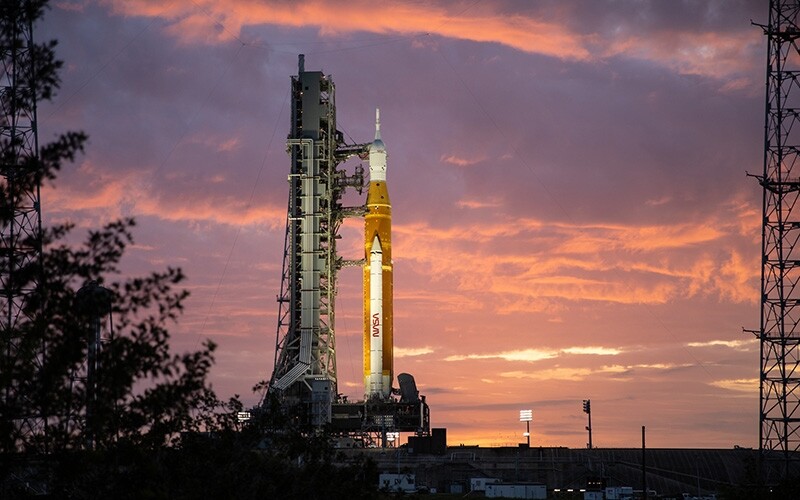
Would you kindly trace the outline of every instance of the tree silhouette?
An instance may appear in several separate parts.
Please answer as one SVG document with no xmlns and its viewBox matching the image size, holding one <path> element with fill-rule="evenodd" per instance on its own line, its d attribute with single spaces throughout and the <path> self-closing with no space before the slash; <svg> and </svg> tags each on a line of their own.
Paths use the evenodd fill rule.
<svg viewBox="0 0 800 500">
<path fill-rule="evenodd" d="M 121 219 L 89 232 L 82 244 L 69 244 L 72 224 L 48 227 L 26 244 L 42 248 L 41 259 L 28 262 L 15 273 L 15 286 L 33 289 L 24 304 L 25 312 L 2 339 L 17 339 L 14 348 L 0 351 L 0 499 L 46 494 L 60 498 L 376 498 L 377 471 L 365 460 L 342 466 L 325 435 L 306 435 L 290 423 L 275 400 L 261 408 L 242 430 L 235 414 L 243 408 L 237 397 L 221 402 L 208 383 L 215 345 L 207 340 L 198 351 L 179 354 L 171 351 L 169 328 L 181 315 L 188 292 L 179 287 L 185 278 L 181 269 L 172 267 L 141 277 L 125 277 L 119 263 L 133 239 L 134 219 Z M 68 131 L 30 157 L 12 159 L 25 164 L 13 183 L 0 183 L 0 229 L 8 229 L 18 191 L 37 189 L 44 182 L 54 182 L 60 169 L 83 152 L 86 134 Z M 61 63 L 54 55 L 55 40 L 32 47 L 36 68 L 26 85 L 31 91 L 20 104 L 33 106 L 37 100 L 50 99 L 58 88 Z M 21 43 L 15 25 L 39 21 L 47 6 L 47 0 L 12 0 L 0 2 L 0 50 Z M 38 415 L 46 425 L 33 431 L 19 423 L 22 415 Z M 15 148 L 5 139 L 0 138 L 2 152 Z M 0 269 L 8 265 L 8 255 L 0 251 Z"/>
<path fill-rule="evenodd" d="M 230 415 L 221 415 L 217 410 L 224 407 L 207 384 L 207 377 L 213 362 L 214 344 L 208 340 L 199 351 L 180 355 L 170 352 L 168 325 L 179 317 L 188 291 L 174 289 L 185 279 L 181 269 L 172 268 L 143 277 L 108 282 L 120 274 L 119 263 L 127 246 L 132 243 L 133 219 L 113 221 L 98 231 L 91 231 L 83 245 L 73 247 L 63 241 L 73 227 L 63 224 L 43 231 L 32 244 L 42 248 L 42 260 L 26 262 L 15 277 L 18 288 L 35 288 L 24 303 L 25 313 L 14 327 L 13 338 L 21 339 L 17 349 L 0 352 L 0 379 L 7 394 L 19 396 L 2 398 L 2 421 L 0 429 L 0 451 L 52 452 L 87 447 L 105 448 L 121 440 L 151 448 L 171 443 L 181 433 L 230 423 Z M 9 190 L 35 190 L 42 182 L 53 181 L 63 164 L 73 160 L 82 151 L 86 136 L 81 132 L 68 132 L 25 159 L 24 175 L 2 185 L 4 205 L 17 198 Z M 59 85 L 58 71 L 62 63 L 54 57 L 55 40 L 30 47 L 34 69 L 29 80 L 20 84 L 28 98 L 18 99 L 17 106 L 34 106 L 37 100 L 52 98 Z M 46 0 L 23 0 L 0 3 L 0 44 L 6 47 L 22 43 L 17 27 L 22 23 L 34 23 L 44 14 Z M 93 323 L 99 320 L 99 307 L 114 320 L 114 329 L 96 346 L 90 341 Z M 15 415 L 38 415 L 46 424 L 40 432 L 20 432 Z M 104 304 L 92 304 L 75 292 L 90 283 L 104 292 Z M 89 380 L 86 366 L 92 347 L 99 347 L 92 355 L 93 368 L 99 367 Z M 10 210 L 0 210 L 0 225 L 9 226 Z"/>
</svg>

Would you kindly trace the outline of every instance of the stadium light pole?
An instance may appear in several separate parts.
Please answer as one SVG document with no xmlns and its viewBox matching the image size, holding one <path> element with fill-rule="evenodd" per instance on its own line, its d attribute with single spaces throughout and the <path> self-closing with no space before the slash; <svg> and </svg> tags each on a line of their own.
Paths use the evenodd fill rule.
<svg viewBox="0 0 800 500">
<path fill-rule="evenodd" d="M 588 449 L 592 449 L 593 445 L 592 444 L 592 436 L 591 413 L 591 403 L 590 399 L 585 399 L 587 400 L 583 400 L 583 412 L 588 415 L 588 425 L 585 427 L 588 432 L 588 439 L 589 437 L 588 445 Z"/>
<path fill-rule="evenodd" d="M 530 423 L 532 420 L 532 410 L 520 410 L 519 415 L 520 421 L 526 423 L 526 431 L 524 435 L 527 439 L 527 444 L 529 448 L 530 444 Z"/>
</svg>

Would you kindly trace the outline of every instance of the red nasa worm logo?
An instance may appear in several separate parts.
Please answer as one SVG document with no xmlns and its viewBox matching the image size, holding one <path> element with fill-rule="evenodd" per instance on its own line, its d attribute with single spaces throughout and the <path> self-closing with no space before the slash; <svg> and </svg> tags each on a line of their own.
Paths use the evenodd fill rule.
<svg viewBox="0 0 800 500">
<path fill-rule="evenodd" d="M 380 320 L 379 313 L 376 312 L 373 316 L 372 327 L 372 336 L 375 337 L 379 337 L 380 335 Z"/>
</svg>

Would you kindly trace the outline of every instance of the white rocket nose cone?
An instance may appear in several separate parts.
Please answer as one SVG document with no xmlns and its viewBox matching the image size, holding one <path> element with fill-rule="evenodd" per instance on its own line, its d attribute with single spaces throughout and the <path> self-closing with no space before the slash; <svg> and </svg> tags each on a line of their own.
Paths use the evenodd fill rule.
<svg viewBox="0 0 800 500">
<path fill-rule="evenodd" d="M 376 138 L 369 146 L 369 153 L 386 153 L 386 147 L 384 143 L 380 138 Z"/>
</svg>

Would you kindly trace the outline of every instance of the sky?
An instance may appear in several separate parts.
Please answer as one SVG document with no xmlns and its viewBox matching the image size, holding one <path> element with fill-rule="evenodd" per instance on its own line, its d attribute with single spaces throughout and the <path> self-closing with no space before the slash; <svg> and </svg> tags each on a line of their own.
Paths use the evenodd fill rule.
<svg viewBox="0 0 800 500">
<path fill-rule="evenodd" d="M 207 337 L 219 344 L 211 381 L 221 397 L 237 394 L 250 406 L 260 398 L 251 388 L 272 373 L 288 192 L 289 87 L 301 52 L 308 71 L 322 70 L 335 81 L 338 127 L 352 144 L 372 141 L 375 107 L 381 107 L 382 136 L 389 152 L 388 183 L 393 213 L 395 373 L 411 372 L 431 407 L 431 426 L 447 428 L 449 445 L 514 446 L 525 440 L 518 410 L 533 409 L 531 445 L 584 447 L 588 439 L 581 400 L 592 399 L 593 444 L 598 447 L 639 447 L 644 425 L 649 447 L 758 447 L 758 342 L 746 329 L 759 328 L 761 189 L 746 173 L 762 173 L 766 37 L 750 21 L 767 23 L 767 1 L 551 0 L 442 1 L 226 0 L 53 0 L 44 20 L 35 28 L 38 40 L 58 39 L 57 54 L 64 62 L 60 92 L 39 108 L 39 139 L 44 144 L 66 130 L 83 130 L 90 136 L 86 151 L 41 194 L 44 224 L 73 221 L 78 235 L 119 217 L 136 217 L 135 243 L 122 262 L 125 274 L 140 275 L 172 265 L 184 268 L 190 293 L 182 319 L 170 327 L 176 351 L 196 350 Z M 361 340 L 361 269 L 341 270 L 336 330 L 339 391 L 356 400 L 363 396 Z M 338 248 L 345 259 L 363 258 L 363 220 L 347 219 Z M 351 191 L 344 204 L 362 205 L 365 197 Z M 340 165 L 351 174 L 358 161 Z"/>
</svg>

